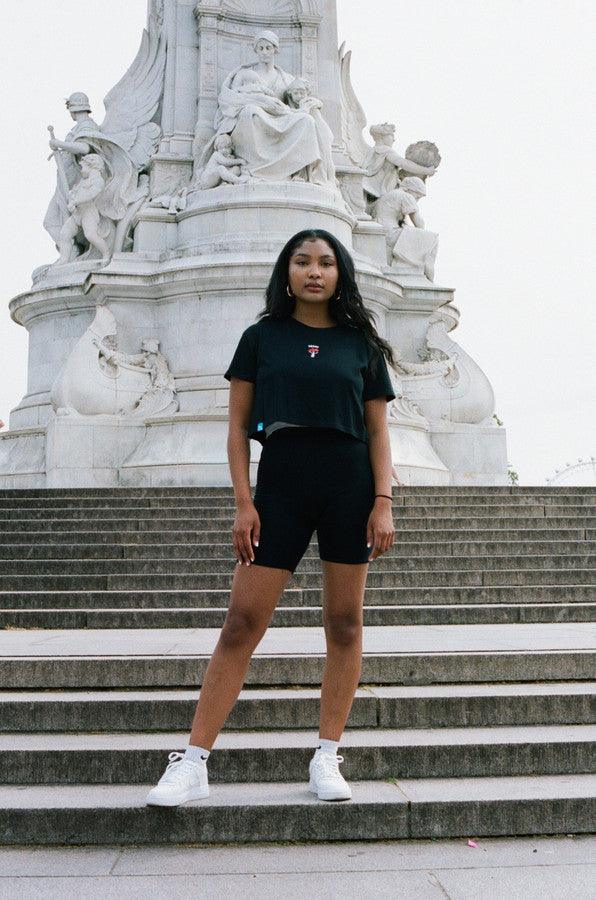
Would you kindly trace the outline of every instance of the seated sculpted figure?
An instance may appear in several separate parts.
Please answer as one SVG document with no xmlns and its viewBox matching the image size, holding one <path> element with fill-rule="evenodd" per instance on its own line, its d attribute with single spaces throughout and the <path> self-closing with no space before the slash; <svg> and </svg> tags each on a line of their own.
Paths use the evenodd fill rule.
<svg viewBox="0 0 596 900">
<path fill-rule="evenodd" d="M 426 187 L 421 178 L 410 176 L 403 179 L 398 187 L 382 195 L 371 207 L 375 219 L 385 228 L 389 263 L 393 262 L 422 267 L 425 275 L 430 281 L 434 281 L 434 268 L 438 247 L 438 234 L 425 230 L 425 224 L 418 207 L 418 202 L 426 193 Z M 411 225 L 406 222 L 409 218 Z"/>
<path fill-rule="evenodd" d="M 233 184 L 244 183 L 250 179 L 246 171 L 246 161 L 234 155 L 232 140 L 228 134 L 219 134 L 214 141 L 214 151 L 200 175 L 198 181 L 199 186 L 203 189 L 209 189 L 217 186 L 222 182 Z"/>
<path fill-rule="evenodd" d="M 307 111 L 313 118 L 316 126 L 318 143 L 322 156 L 321 160 L 311 165 L 308 172 L 310 182 L 321 184 L 331 184 L 336 183 L 339 191 L 339 185 L 336 180 L 335 169 L 332 153 L 333 133 L 323 118 L 321 111 L 323 106 L 322 102 L 311 94 L 310 87 L 305 79 L 297 78 L 291 84 L 285 93 L 285 98 L 290 107 Z"/>
<path fill-rule="evenodd" d="M 328 163 L 320 165 L 327 159 L 329 141 L 308 108 L 286 102 L 286 92 L 296 78 L 275 64 L 274 58 L 279 49 L 279 39 L 274 32 L 267 30 L 257 35 L 253 45 L 258 58 L 256 63 L 241 66 L 229 73 L 222 84 L 215 121 L 216 135 L 229 134 L 236 156 L 246 161 L 248 174 L 253 178 L 269 181 L 287 181 L 295 174 L 303 172 L 306 180 L 335 187 L 335 177 L 331 178 Z M 213 140 L 205 149 L 199 170 L 203 170 L 213 149 Z"/>
</svg>

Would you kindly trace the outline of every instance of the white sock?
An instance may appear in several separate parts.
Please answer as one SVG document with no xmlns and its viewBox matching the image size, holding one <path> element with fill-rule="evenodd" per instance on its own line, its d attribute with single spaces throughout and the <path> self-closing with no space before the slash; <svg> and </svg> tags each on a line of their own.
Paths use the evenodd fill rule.
<svg viewBox="0 0 596 900">
<path fill-rule="evenodd" d="M 319 738 L 318 743 L 318 748 L 321 752 L 336 755 L 339 746 L 339 742 L 327 739 Z"/>
<path fill-rule="evenodd" d="M 184 754 L 184 758 L 198 763 L 202 760 L 206 760 L 210 754 L 210 752 L 204 748 L 192 745 L 188 745 Z"/>
</svg>

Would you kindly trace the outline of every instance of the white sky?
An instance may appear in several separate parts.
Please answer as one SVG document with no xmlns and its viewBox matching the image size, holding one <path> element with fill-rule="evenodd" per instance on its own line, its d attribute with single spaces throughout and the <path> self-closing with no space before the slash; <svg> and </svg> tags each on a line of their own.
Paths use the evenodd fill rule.
<svg viewBox="0 0 596 900">
<path fill-rule="evenodd" d="M 444 159 L 421 208 L 428 227 L 441 235 L 435 282 L 454 287 L 462 324 L 450 335 L 483 367 L 495 390 L 497 413 L 507 428 L 508 458 L 524 484 L 543 484 L 556 468 L 596 454 L 596 396 L 594 372 L 596 325 L 594 281 L 596 235 L 595 192 L 596 0 L 390 0 L 339 0 L 339 38 L 353 50 L 353 83 L 370 122 L 390 120 L 398 125 L 398 149 L 417 139 L 435 140 Z M 0 22 L 4 45 L 0 57 L 0 103 L 4 136 L 0 174 L 4 268 L 0 306 L 0 418 L 5 420 L 26 391 L 26 331 L 9 320 L 8 301 L 29 287 L 32 269 L 57 257 L 41 223 L 54 185 L 54 164 L 47 161 L 47 124 L 54 124 L 59 138 L 71 127 L 63 99 L 77 89 L 89 94 L 96 117 L 101 121 L 103 98 L 133 60 L 145 22 L 146 0 L 27 0 L 0 0 Z"/>
</svg>

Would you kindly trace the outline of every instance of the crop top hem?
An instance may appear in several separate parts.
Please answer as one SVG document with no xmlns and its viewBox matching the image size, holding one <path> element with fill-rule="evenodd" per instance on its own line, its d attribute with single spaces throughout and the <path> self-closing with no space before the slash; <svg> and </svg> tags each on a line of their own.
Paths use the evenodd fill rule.
<svg viewBox="0 0 596 900">
<path fill-rule="evenodd" d="M 351 429 L 339 426 L 336 423 L 330 424 L 323 422 L 318 422 L 314 425 L 305 425 L 305 423 L 300 423 L 286 422 L 285 425 L 298 425 L 306 428 L 329 429 L 338 431 L 349 435 L 368 444 L 368 435 L 364 436 Z M 263 430 L 254 430 L 247 435 L 249 439 L 255 440 L 264 445 L 267 439 L 277 432 L 283 430 L 282 428 L 274 430 L 268 437 Z"/>
</svg>

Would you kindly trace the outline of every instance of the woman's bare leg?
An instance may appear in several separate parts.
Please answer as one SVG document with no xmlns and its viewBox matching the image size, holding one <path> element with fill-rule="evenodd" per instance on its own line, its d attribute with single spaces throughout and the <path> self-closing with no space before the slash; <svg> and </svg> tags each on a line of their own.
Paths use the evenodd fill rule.
<svg viewBox="0 0 596 900">
<path fill-rule="evenodd" d="M 217 644 L 207 668 L 194 717 L 189 744 L 210 750 L 240 693 L 253 652 L 264 634 L 281 595 L 291 575 L 289 570 L 252 564 L 248 566 L 237 565 L 234 572 L 229 609 Z"/>
<path fill-rule="evenodd" d="M 362 655 L 363 600 L 369 563 L 359 564 L 346 564 L 323 561 L 324 588 L 323 617 L 327 647 L 327 652 L 322 683 L 319 737 L 339 741 L 344 730 L 360 678 Z"/>
</svg>

